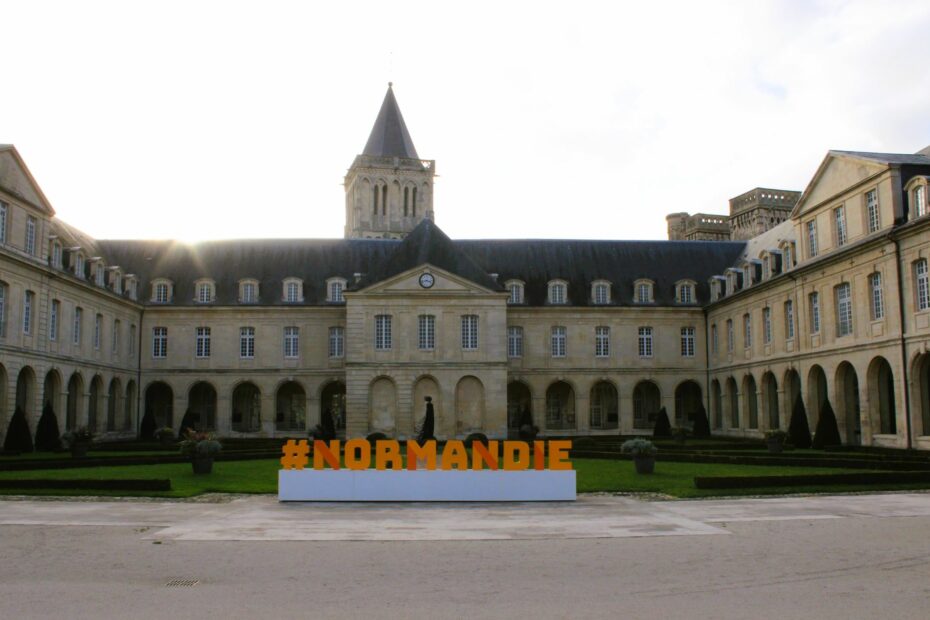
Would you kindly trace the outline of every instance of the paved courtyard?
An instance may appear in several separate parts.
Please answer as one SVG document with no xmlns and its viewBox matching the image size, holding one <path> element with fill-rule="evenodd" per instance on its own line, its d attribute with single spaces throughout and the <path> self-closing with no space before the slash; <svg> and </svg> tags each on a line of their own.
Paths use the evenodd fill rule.
<svg viewBox="0 0 930 620">
<path fill-rule="evenodd" d="M 584 496 L 574 504 L 280 504 L 270 496 L 241 497 L 219 502 L 82 501 L 0 501 L 0 618 L 162 618 L 166 617 L 285 618 L 427 617 L 436 618 L 589 618 L 635 616 L 675 618 L 923 618 L 930 617 L 930 493 L 690 501 L 644 501 L 628 497 Z"/>
</svg>

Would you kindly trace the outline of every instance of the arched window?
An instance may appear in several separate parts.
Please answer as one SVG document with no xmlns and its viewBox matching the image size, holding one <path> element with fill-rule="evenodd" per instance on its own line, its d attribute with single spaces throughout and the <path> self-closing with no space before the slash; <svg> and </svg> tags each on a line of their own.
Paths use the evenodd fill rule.
<svg viewBox="0 0 930 620">
<path fill-rule="evenodd" d="M 687 281 L 681 281 L 676 284 L 676 300 L 678 304 L 689 305 L 696 303 L 695 287 L 695 283 L 689 280 Z"/>
<path fill-rule="evenodd" d="M 172 281 L 165 279 L 157 279 L 152 282 L 152 296 L 151 301 L 154 303 L 159 303 L 163 304 L 172 302 Z"/>
<path fill-rule="evenodd" d="M 646 280 L 637 280 L 634 284 L 634 301 L 638 304 L 646 304 L 653 303 L 654 299 L 653 288 L 653 282 L 650 280 Z"/>
<path fill-rule="evenodd" d="M 372 214 L 376 217 L 378 214 L 379 192 L 379 188 L 376 183 L 372 188 Z"/>
<path fill-rule="evenodd" d="M 283 283 L 282 300 L 288 303 L 299 303 L 303 301 L 302 279 L 294 278 L 286 278 Z"/>
<path fill-rule="evenodd" d="M 554 280 L 549 282 L 548 288 L 549 294 L 548 296 L 550 304 L 557 305 L 562 305 L 567 304 L 567 282 L 560 280 Z"/>
<path fill-rule="evenodd" d="M 259 284 L 257 280 L 251 279 L 240 280 L 239 287 L 239 302 L 245 304 L 252 304 L 258 302 L 259 294 Z"/>
<path fill-rule="evenodd" d="M 212 303 L 215 298 L 215 289 L 213 280 L 202 279 L 197 281 L 195 284 L 195 302 L 202 304 Z"/>
<path fill-rule="evenodd" d="M 404 217 L 408 217 L 409 213 L 409 192 L 410 188 L 405 186 L 403 194 L 403 209 Z"/>
<path fill-rule="evenodd" d="M 413 217 L 417 217 L 417 187 L 414 186 L 412 189 L 412 213 Z"/>
<path fill-rule="evenodd" d="M 346 284 L 346 280 L 342 278 L 331 278 L 326 281 L 327 301 L 333 303 L 343 303 L 345 300 L 343 295 Z"/>
<path fill-rule="evenodd" d="M 594 282 L 592 285 L 592 300 L 595 305 L 608 305 L 611 301 L 611 290 L 610 283 L 606 281 L 600 280 Z"/>
<path fill-rule="evenodd" d="M 388 199 L 388 187 L 386 184 L 381 186 L 381 200 L 382 216 L 386 215 L 386 210 Z"/>
<path fill-rule="evenodd" d="M 507 303 L 511 304 L 520 304 L 524 303 L 524 282 L 517 280 L 508 280 L 505 284 L 506 289 L 510 292 L 510 296 Z"/>
</svg>

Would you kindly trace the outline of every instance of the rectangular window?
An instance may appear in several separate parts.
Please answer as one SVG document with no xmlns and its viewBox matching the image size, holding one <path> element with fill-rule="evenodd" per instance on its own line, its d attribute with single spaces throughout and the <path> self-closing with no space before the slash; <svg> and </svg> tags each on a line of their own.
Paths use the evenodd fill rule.
<svg viewBox="0 0 930 620">
<path fill-rule="evenodd" d="M 871 293 L 871 316 L 872 320 L 878 320 L 884 317 L 883 293 L 882 286 L 881 273 L 877 272 L 869 276 L 869 280 Z"/>
<path fill-rule="evenodd" d="M 930 282 L 928 282 L 928 268 L 926 259 L 921 259 L 915 263 L 916 290 L 917 294 L 917 305 L 919 311 L 927 310 L 930 306 Z"/>
<path fill-rule="evenodd" d="M 120 321 L 115 319 L 112 326 L 111 341 L 111 354 L 116 355 L 118 351 L 119 341 Z"/>
<path fill-rule="evenodd" d="M 99 350 L 101 341 L 101 334 L 103 318 L 101 314 L 96 314 L 95 317 L 94 331 L 93 344 L 95 350 Z"/>
<path fill-rule="evenodd" d="M 58 242 L 52 244 L 52 266 L 60 269 L 62 266 L 62 247 Z"/>
<path fill-rule="evenodd" d="M 58 329 L 60 309 L 60 302 L 57 300 L 53 300 L 51 306 L 49 320 L 49 341 L 56 341 L 58 337 Z"/>
<path fill-rule="evenodd" d="M 342 358 L 344 355 L 344 329 L 341 327 L 331 327 L 329 330 L 329 357 L 334 358 Z"/>
<path fill-rule="evenodd" d="M 29 216 L 27 219 L 26 227 L 25 248 L 25 252 L 30 255 L 34 255 L 36 252 L 36 234 L 37 222 L 35 217 Z"/>
<path fill-rule="evenodd" d="M 299 357 L 299 328 L 295 326 L 284 327 L 284 357 L 290 359 L 295 359 Z"/>
<path fill-rule="evenodd" d="M 712 353 L 717 356 L 719 349 L 718 332 L 717 325 L 713 324 L 711 327 L 711 339 Z"/>
<path fill-rule="evenodd" d="M 198 285 L 198 303 L 210 303 L 212 300 L 212 286 L 208 283 L 202 283 Z"/>
<path fill-rule="evenodd" d="M 595 357 L 608 357 L 610 354 L 610 328 L 606 326 L 600 326 L 595 328 Z"/>
<path fill-rule="evenodd" d="M 105 271 L 103 263 L 98 261 L 94 266 L 95 272 L 95 282 L 97 286 L 101 287 L 105 287 Z"/>
<path fill-rule="evenodd" d="M 167 327 L 153 327 L 152 357 L 162 359 L 167 357 L 168 339 L 168 332 Z"/>
<path fill-rule="evenodd" d="M 128 348 L 128 352 L 130 356 L 135 355 L 135 345 L 137 336 L 136 327 L 135 325 L 131 325 L 130 327 Z"/>
<path fill-rule="evenodd" d="M 728 352 L 732 353 L 735 347 L 735 338 L 734 327 L 732 319 L 727 319 L 727 342 Z"/>
<path fill-rule="evenodd" d="M 242 303 L 254 303 L 257 301 L 256 286 L 254 283 L 249 282 L 242 284 Z"/>
<path fill-rule="evenodd" d="M 392 332 L 391 315 L 375 315 L 375 349 L 383 351 L 392 349 Z"/>
<path fill-rule="evenodd" d="M 851 290 L 849 283 L 845 283 L 836 287 L 837 319 L 837 336 L 840 337 L 852 334 L 853 328 L 853 324 Z"/>
<path fill-rule="evenodd" d="M 465 350 L 478 350 L 478 315 L 463 315 L 461 318 L 461 326 L 462 348 Z"/>
<path fill-rule="evenodd" d="M 752 336 L 751 315 L 747 313 L 743 315 L 744 337 L 744 348 L 748 349 L 752 347 Z"/>
<path fill-rule="evenodd" d="M 72 341 L 73 345 L 80 345 L 81 341 L 82 312 L 82 308 L 76 307 L 74 311 L 72 331 Z"/>
<path fill-rule="evenodd" d="M 196 330 L 196 350 L 195 355 L 199 358 L 209 358 L 211 355 L 211 328 L 207 327 L 198 327 Z"/>
<path fill-rule="evenodd" d="M 770 344 L 772 340 L 772 333 L 771 310 L 768 306 L 763 309 L 763 335 L 765 344 Z"/>
<path fill-rule="evenodd" d="M 653 353 L 653 327 L 638 327 L 638 355 L 641 357 L 652 357 Z"/>
<path fill-rule="evenodd" d="M 7 233 L 8 207 L 6 203 L 0 201 L 0 243 L 6 243 Z"/>
<path fill-rule="evenodd" d="M 33 291 L 26 291 L 24 296 L 23 313 L 23 333 L 26 335 L 31 335 L 32 333 L 33 315 L 32 317 L 35 295 Z"/>
<path fill-rule="evenodd" d="M 680 286 L 680 294 L 679 292 L 680 299 L 680 303 L 685 304 L 690 304 L 694 303 L 693 296 L 693 286 L 689 284 L 684 284 Z"/>
<path fill-rule="evenodd" d="M 681 330 L 681 355 L 684 357 L 694 357 L 695 353 L 695 327 L 683 327 Z"/>
<path fill-rule="evenodd" d="M 867 192 L 865 197 L 866 201 L 868 227 L 869 233 L 873 233 L 879 230 L 880 226 L 880 218 L 878 200 L 877 190 L 874 189 Z"/>
<path fill-rule="evenodd" d="M 509 289 L 510 293 L 509 304 L 519 304 L 523 303 L 523 292 L 522 285 L 516 283 L 511 284 Z"/>
<path fill-rule="evenodd" d="M 155 290 L 154 301 L 157 303 L 168 303 L 169 299 L 169 289 L 167 283 L 157 283 L 155 286 Z"/>
<path fill-rule="evenodd" d="M 918 186 L 913 192 L 915 217 L 922 217 L 926 215 L 928 211 L 925 190 L 925 186 Z"/>
<path fill-rule="evenodd" d="M 637 286 L 637 302 L 645 304 L 650 302 L 650 285 L 647 283 L 642 283 Z"/>
<path fill-rule="evenodd" d="M 555 326 L 551 328 L 551 353 L 552 357 L 565 357 L 566 353 L 566 328 L 563 326 Z"/>
<path fill-rule="evenodd" d="M 792 250 L 792 246 L 793 245 L 789 244 L 784 247 L 783 254 L 783 271 L 786 271 L 792 268 L 793 264 L 792 265 L 793 257 Z"/>
<path fill-rule="evenodd" d="M 807 230 L 808 252 L 808 257 L 811 258 L 816 257 L 818 252 L 818 248 L 816 224 L 816 220 L 812 220 L 806 223 Z"/>
<path fill-rule="evenodd" d="M 819 294 L 815 292 L 810 294 L 809 298 L 810 312 L 810 329 L 812 334 L 816 334 L 820 332 L 820 315 Z"/>
<path fill-rule="evenodd" d="M 418 349 L 423 350 L 432 351 L 435 347 L 435 316 L 431 315 L 419 315 L 418 320 Z"/>
<path fill-rule="evenodd" d="M 294 303 L 299 301 L 299 286 L 297 282 L 288 282 L 286 285 L 286 295 L 285 299 L 287 302 Z"/>
<path fill-rule="evenodd" d="M 523 356 L 523 327 L 514 326 L 508 328 L 508 357 L 515 358 L 519 358 Z"/>
<path fill-rule="evenodd" d="M 841 206 L 834 209 L 834 221 L 836 238 L 836 242 L 838 247 L 845 245 L 847 241 L 845 207 Z"/>
<path fill-rule="evenodd" d="M 339 281 L 334 281 L 330 283 L 330 300 L 333 302 L 344 302 L 343 293 L 343 282 Z"/>
<path fill-rule="evenodd" d="M 789 300 L 784 303 L 784 308 L 786 327 L 786 338 L 789 340 L 793 339 L 795 334 L 795 330 L 793 306 L 793 300 Z"/>
<path fill-rule="evenodd" d="M 609 303 L 609 287 L 605 284 L 597 284 L 594 289 L 594 303 L 598 305 L 603 305 Z"/>
<path fill-rule="evenodd" d="M 253 359 L 255 354 L 255 327 L 240 327 L 240 358 L 247 359 Z"/>
<path fill-rule="evenodd" d="M 550 303 L 555 304 L 565 304 L 565 286 L 562 284 L 553 284 L 550 288 Z"/>
</svg>

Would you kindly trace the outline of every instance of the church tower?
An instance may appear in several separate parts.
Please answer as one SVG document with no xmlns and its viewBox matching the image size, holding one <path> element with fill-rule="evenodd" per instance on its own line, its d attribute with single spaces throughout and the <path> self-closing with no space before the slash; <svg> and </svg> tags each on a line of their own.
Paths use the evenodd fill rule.
<svg viewBox="0 0 930 620">
<path fill-rule="evenodd" d="M 435 174 L 435 162 L 419 158 L 398 106 L 390 82 L 387 92 L 363 152 L 356 157 L 345 178 L 344 184 L 346 195 L 345 238 L 403 238 L 426 218 L 433 220 L 433 182 Z"/>
</svg>

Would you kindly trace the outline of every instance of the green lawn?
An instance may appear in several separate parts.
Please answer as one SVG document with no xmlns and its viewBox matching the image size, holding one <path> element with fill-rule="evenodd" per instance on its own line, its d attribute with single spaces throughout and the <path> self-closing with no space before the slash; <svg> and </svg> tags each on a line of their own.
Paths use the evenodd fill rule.
<svg viewBox="0 0 930 620">
<path fill-rule="evenodd" d="M 755 466 L 658 462 L 654 475 L 636 475 L 631 461 L 587 459 L 574 459 L 573 463 L 578 473 L 578 492 L 655 492 L 677 497 L 696 497 L 749 494 L 781 494 L 795 492 L 877 490 L 908 488 L 925 488 L 918 485 L 909 485 L 809 487 L 790 489 L 703 490 L 694 489 L 693 476 L 721 476 L 838 473 L 837 468 Z M 0 494 L 70 495 L 138 495 L 162 497 L 188 497 L 211 492 L 246 493 L 277 493 L 278 459 L 215 462 L 212 475 L 194 476 L 189 463 L 116 467 L 77 468 L 73 469 L 0 472 L 0 478 L 32 479 L 41 478 L 65 479 L 88 478 L 171 478 L 172 492 L 100 492 L 56 490 L 42 491 L 0 490 Z"/>
<path fill-rule="evenodd" d="M 173 456 L 179 454 L 178 448 L 171 450 L 152 450 L 128 451 L 90 450 L 87 455 L 87 458 L 102 458 L 124 456 L 139 456 L 162 455 Z M 72 460 L 70 452 L 36 452 L 24 453 L 17 455 L 4 455 L 0 456 L 0 462 L 8 461 L 29 460 Z"/>
</svg>

